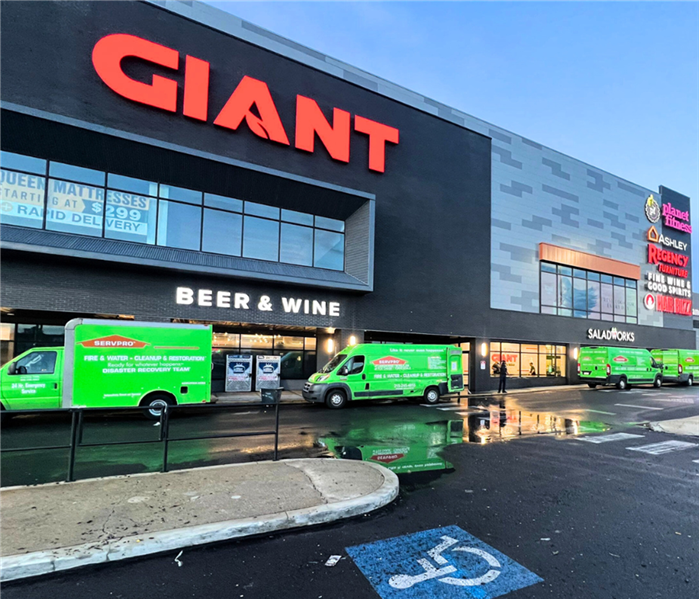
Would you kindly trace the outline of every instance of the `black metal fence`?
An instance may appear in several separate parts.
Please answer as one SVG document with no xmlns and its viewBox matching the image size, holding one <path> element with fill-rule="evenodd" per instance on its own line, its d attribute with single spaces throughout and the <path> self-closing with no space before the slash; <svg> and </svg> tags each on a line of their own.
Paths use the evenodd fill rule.
<svg viewBox="0 0 699 599">
<path fill-rule="evenodd" d="M 65 481 L 70 482 L 75 480 L 75 470 L 77 450 L 81 448 L 91 448 L 113 446 L 122 446 L 162 443 L 162 457 L 161 472 L 168 472 L 168 453 L 172 442 L 239 438 L 243 437 L 274 436 L 273 461 L 278 460 L 279 422 L 279 401 L 274 404 L 274 428 L 270 430 L 206 435 L 170 436 L 170 420 L 177 412 L 186 411 L 191 413 L 203 411 L 233 411 L 243 409 L 266 408 L 272 404 L 264 403 L 185 405 L 168 406 L 159 410 L 159 416 L 152 421 L 160 426 L 158 439 L 111 441 L 92 443 L 83 443 L 83 436 L 85 415 L 115 415 L 138 412 L 145 417 L 151 408 L 145 407 L 107 408 L 77 408 L 2 411 L 5 426 L 10 418 L 23 415 L 43 416 L 53 414 L 70 415 L 70 432 L 68 444 L 21 447 L 0 447 L 0 454 L 8 454 L 20 452 L 33 452 L 57 450 L 69 450 Z"/>
</svg>

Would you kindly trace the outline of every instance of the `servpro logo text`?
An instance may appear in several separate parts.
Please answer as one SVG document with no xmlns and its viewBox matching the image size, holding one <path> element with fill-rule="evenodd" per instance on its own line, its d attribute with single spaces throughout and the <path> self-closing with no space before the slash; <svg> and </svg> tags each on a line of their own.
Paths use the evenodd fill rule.
<svg viewBox="0 0 699 599">
<path fill-rule="evenodd" d="M 380 358 L 376 360 L 372 361 L 372 364 L 379 366 L 398 366 L 406 364 L 406 361 L 396 357 L 390 356 L 385 356 L 387 357 Z"/>
<path fill-rule="evenodd" d="M 118 335 L 113 335 L 80 342 L 79 342 L 83 347 L 98 348 L 140 348 L 147 347 L 148 343 Z"/>
</svg>

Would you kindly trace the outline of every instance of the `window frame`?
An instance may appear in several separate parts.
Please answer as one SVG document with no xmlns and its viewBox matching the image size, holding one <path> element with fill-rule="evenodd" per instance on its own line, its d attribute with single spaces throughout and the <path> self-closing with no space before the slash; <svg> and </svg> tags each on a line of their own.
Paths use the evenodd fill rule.
<svg viewBox="0 0 699 599">
<path fill-rule="evenodd" d="M 41 207 L 42 217 L 35 227 L 30 224 L 19 224 L 13 225 L 35 230 L 54 231 L 47 228 L 48 199 L 50 182 L 54 180 L 80 184 L 103 190 L 101 230 L 95 235 L 77 232 L 57 231 L 67 234 L 156 247 L 164 247 L 207 254 L 237 257 L 243 257 L 245 234 L 245 217 L 249 216 L 278 223 L 277 232 L 277 259 L 249 258 L 249 259 L 337 272 L 346 272 L 347 236 L 346 221 L 329 217 L 269 205 L 258 201 L 237 199 L 202 190 L 196 190 L 160 180 L 152 181 L 108 171 L 70 164 L 66 162 L 11 152 L 2 152 L 10 155 L 43 162 L 39 166 L 43 167 L 43 172 L 36 172 L 10 166 L 3 166 L 4 171 L 41 178 L 44 185 Z M 107 201 L 110 191 L 142 196 L 156 203 L 152 222 L 146 221 L 146 240 L 121 239 L 107 234 L 106 206 L 114 204 Z M 199 237 L 197 249 L 161 245 L 159 237 L 162 201 L 191 207 L 199 210 Z M 204 250 L 204 220 L 205 210 L 238 214 L 242 216 L 240 253 L 236 255 Z M 311 253 L 311 262 L 308 266 L 281 261 L 281 244 L 282 222 L 312 230 Z M 342 264 L 337 268 L 316 265 L 316 235 L 320 231 L 342 236 L 338 248 L 342 254 Z M 51 175 L 51 168 L 53 164 L 104 174 L 101 185 L 58 173 Z M 197 202 L 165 197 L 165 188 L 181 189 L 198 195 L 201 200 Z M 269 215 L 261 215 L 247 209 L 248 204 L 264 206 L 277 212 L 276 219 Z M 233 206 L 225 207 L 207 204 L 207 195 L 217 197 L 210 199 L 215 202 L 216 198 L 232 200 Z M 148 242 L 150 227 L 153 227 L 153 242 Z M 294 219 L 296 213 L 299 217 Z"/>
<path fill-rule="evenodd" d="M 625 322 L 638 325 L 638 280 L 618 277 L 604 273 L 557 264 L 549 261 L 541 260 L 539 264 L 539 313 L 579 319 L 600 320 L 615 322 L 617 317 L 623 317 Z M 543 302 L 544 275 L 555 277 L 555 305 Z M 565 277 L 571 281 L 571 307 L 563 306 L 560 300 L 560 277 Z M 575 307 L 575 280 L 585 281 L 585 309 L 579 309 Z M 623 314 L 615 314 L 615 290 L 618 286 L 624 293 L 625 306 Z M 599 288 L 598 309 L 594 311 L 589 310 L 589 296 L 591 283 Z M 611 288 L 612 307 L 610 312 L 605 312 L 602 301 L 603 289 L 606 284 Z M 635 314 L 629 314 L 626 294 L 631 291 L 635 292 Z"/>
</svg>

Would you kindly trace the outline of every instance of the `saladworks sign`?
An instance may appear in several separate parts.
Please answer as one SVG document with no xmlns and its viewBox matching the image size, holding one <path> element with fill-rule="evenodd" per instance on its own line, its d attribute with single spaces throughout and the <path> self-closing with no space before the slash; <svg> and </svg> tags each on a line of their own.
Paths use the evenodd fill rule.
<svg viewBox="0 0 699 599">
<path fill-rule="evenodd" d="M 330 301 L 304 297 L 290 296 L 282 296 L 277 300 L 266 294 L 253 295 L 248 293 L 209 289 L 194 289 L 187 287 L 176 287 L 176 304 L 240 311 L 252 311 L 302 315 L 321 316 L 337 318 L 341 316 L 341 303 L 336 301 Z"/>
<path fill-rule="evenodd" d="M 635 333 L 633 332 L 619 330 L 614 327 L 609 329 L 597 329 L 589 328 L 587 331 L 587 338 L 591 340 L 603 340 L 621 342 L 627 342 L 631 343 L 635 342 Z"/>
</svg>

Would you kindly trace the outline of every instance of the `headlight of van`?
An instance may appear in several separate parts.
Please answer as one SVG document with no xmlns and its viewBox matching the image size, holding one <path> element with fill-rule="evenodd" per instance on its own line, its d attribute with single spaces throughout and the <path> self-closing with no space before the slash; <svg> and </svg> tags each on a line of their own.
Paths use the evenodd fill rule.
<svg viewBox="0 0 699 599">
<path fill-rule="evenodd" d="M 316 380 L 316 382 L 321 382 L 327 380 L 329 377 L 329 375 L 320 375 Z"/>
</svg>

